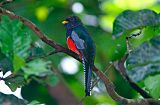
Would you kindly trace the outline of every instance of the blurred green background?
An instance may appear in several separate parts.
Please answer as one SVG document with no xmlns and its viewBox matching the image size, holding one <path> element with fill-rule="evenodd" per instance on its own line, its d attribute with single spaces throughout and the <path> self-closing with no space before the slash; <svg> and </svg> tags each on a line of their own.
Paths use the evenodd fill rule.
<svg viewBox="0 0 160 105">
<path fill-rule="evenodd" d="M 96 44 L 96 57 L 95 64 L 100 70 L 104 71 L 107 66 L 112 62 L 122 57 L 126 51 L 125 36 L 123 36 L 117 39 L 112 39 L 112 32 L 113 22 L 117 15 L 123 11 L 128 9 L 131 10 L 150 9 L 155 11 L 159 14 L 160 10 L 159 0 L 15 0 L 14 2 L 5 6 L 8 10 L 12 11 L 16 14 L 24 17 L 28 19 L 37 25 L 48 37 L 65 46 L 66 48 L 65 29 L 61 22 L 68 16 L 74 15 L 79 16 L 82 21 L 85 25 L 92 37 Z M 47 105 L 74 105 L 82 99 L 84 95 L 83 70 L 82 65 L 78 62 L 65 54 L 60 53 L 52 55 L 45 59 L 52 61 L 52 65 L 55 72 L 57 78 L 54 78 L 58 81 L 52 86 L 44 86 L 36 81 L 32 81 L 26 86 L 22 87 L 22 97 L 29 101 L 36 100 Z M 108 96 L 104 86 L 101 81 L 92 89 L 92 96 L 84 99 L 83 104 L 86 105 L 119 105 Z M 121 95 L 128 98 L 136 98 L 140 97 L 124 80 L 114 68 L 111 68 L 106 75 L 115 83 L 116 87 L 116 91 Z M 38 46 L 43 48 L 45 53 L 53 51 L 53 49 L 41 41 L 32 32 L 32 43 Z M 96 75 L 93 76 L 96 78 Z"/>
</svg>

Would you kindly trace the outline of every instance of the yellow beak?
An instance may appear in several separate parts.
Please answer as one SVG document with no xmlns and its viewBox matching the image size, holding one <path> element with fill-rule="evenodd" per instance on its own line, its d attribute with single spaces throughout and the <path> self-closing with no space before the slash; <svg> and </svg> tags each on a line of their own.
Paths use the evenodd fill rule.
<svg viewBox="0 0 160 105">
<path fill-rule="evenodd" d="M 62 24 L 67 24 L 69 22 L 67 21 L 63 21 Z"/>
</svg>

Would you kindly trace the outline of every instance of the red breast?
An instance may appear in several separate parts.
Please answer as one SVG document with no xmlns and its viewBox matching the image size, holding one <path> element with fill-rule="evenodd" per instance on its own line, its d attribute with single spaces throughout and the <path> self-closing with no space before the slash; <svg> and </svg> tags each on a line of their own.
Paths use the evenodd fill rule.
<svg viewBox="0 0 160 105">
<path fill-rule="evenodd" d="M 79 55 L 81 55 L 73 41 L 69 36 L 67 39 L 67 42 L 68 48 Z"/>
</svg>

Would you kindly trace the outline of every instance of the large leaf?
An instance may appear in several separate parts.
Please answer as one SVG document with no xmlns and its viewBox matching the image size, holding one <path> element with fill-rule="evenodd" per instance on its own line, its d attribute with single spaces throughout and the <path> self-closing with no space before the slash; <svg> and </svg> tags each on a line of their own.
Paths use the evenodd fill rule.
<svg viewBox="0 0 160 105">
<path fill-rule="evenodd" d="M 160 75 L 155 75 L 157 76 L 151 76 L 145 79 L 144 84 L 145 82 L 145 87 L 149 90 L 150 94 L 155 98 L 160 98 Z"/>
<path fill-rule="evenodd" d="M 0 46 L 1 52 L 11 59 L 12 63 L 13 61 L 14 66 L 14 70 L 17 71 L 22 66 L 23 66 L 24 60 L 25 59 L 29 56 L 28 50 L 30 47 L 31 39 L 29 33 L 30 33 L 29 29 L 24 26 L 21 22 L 14 20 L 14 21 L 9 19 L 8 17 L 4 16 L 3 16 L 0 23 L 0 36 L 1 34 L 0 41 Z M 20 65 L 21 63 L 22 65 Z M 19 64 L 16 64 L 17 63 Z M 17 66 L 18 65 L 20 66 Z"/>
<path fill-rule="evenodd" d="M 27 64 L 26 66 L 22 67 L 22 69 L 25 73 L 26 77 L 31 76 L 29 75 L 43 76 L 41 77 L 48 75 L 52 73 L 50 69 L 50 67 L 49 67 L 51 62 L 49 61 L 45 61 L 41 59 L 36 59 L 28 63 Z"/>
<path fill-rule="evenodd" d="M 122 35 L 124 32 L 135 29 L 142 28 L 146 26 L 156 26 L 160 24 L 160 15 L 151 10 L 143 9 L 145 10 L 135 11 L 127 10 L 118 15 L 113 24 L 113 37 L 117 37 Z"/>
<path fill-rule="evenodd" d="M 11 77 L 9 76 L 4 79 L 5 81 L 5 85 L 6 83 L 7 87 L 8 85 L 11 90 L 12 91 L 16 91 L 16 89 L 21 87 L 25 84 L 25 80 L 23 76 L 17 76 Z"/>
<path fill-rule="evenodd" d="M 143 78 L 151 74 L 153 74 L 159 72 L 160 72 L 160 36 L 157 36 L 153 38 L 149 41 L 145 42 L 137 48 L 130 53 L 128 59 L 127 57 L 126 65 L 127 63 L 126 67 L 128 71 L 127 71 L 130 77 L 135 81 L 139 81 L 143 79 L 145 79 Z"/>
<path fill-rule="evenodd" d="M 19 99 L 13 95 L 6 95 L 2 93 L 0 93 L 0 105 L 27 105 L 27 102 L 25 100 Z"/>
</svg>

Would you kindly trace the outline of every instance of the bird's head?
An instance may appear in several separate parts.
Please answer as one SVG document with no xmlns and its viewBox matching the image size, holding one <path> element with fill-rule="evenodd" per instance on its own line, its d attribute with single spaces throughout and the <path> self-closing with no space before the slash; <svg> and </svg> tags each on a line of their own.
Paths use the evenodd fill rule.
<svg viewBox="0 0 160 105">
<path fill-rule="evenodd" d="M 70 16 L 66 18 L 62 23 L 62 25 L 63 23 L 67 30 L 68 29 L 74 28 L 80 25 L 82 25 L 81 20 L 76 16 Z"/>
</svg>

